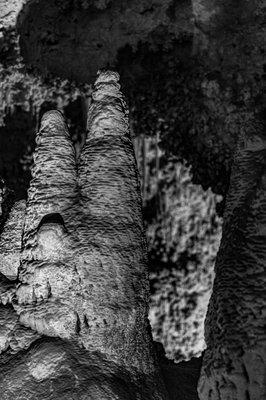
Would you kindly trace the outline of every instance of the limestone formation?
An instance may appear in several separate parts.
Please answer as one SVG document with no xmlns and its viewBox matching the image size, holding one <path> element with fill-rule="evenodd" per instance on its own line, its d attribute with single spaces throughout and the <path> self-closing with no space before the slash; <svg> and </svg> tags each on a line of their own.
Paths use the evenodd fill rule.
<svg viewBox="0 0 266 400">
<path fill-rule="evenodd" d="M 205 327 L 205 334 L 208 347 L 205 354 L 199 387 L 200 399 L 263 400 L 266 396 L 265 314 L 266 310 L 265 289 L 265 238 L 265 216 L 266 212 L 265 193 L 265 134 L 264 105 L 262 100 L 265 36 L 263 2 L 234 2 L 193 0 L 195 19 L 194 51 L 207 62 L 215 73 L 207 75 L 203 86 L 205 102 L 212 111 L 223 124 L 221 135 L 232 132 L 238 138 L 224 214 L 223 236 L 216 262 L 216 276 Z M 219 136 L 219 123 L 216 123 L 216 131 Z"/>
<path fill-rule="evenodd" d="M 118 74 L 104 71 L 96 79 L 93 101 L 88 113 L 88 135 L 80 157 L 77 163 L 66 124 L 61 114 L 57 111 L 48 112 L 43 116 L 40 129 L 36 139 L 37 143 L 26 209 L 18 274 L 18 283 L 15 287 L 7 278 L 14 278 L 15 272 L 3 278 L 3 294 L 7 293 L 1 309 L 1 320 L 6 321 L 0 332 L 0 343 L 2 352 L 0 386 L 1 400 L 23 400 L 26 395 L 32 399 L 71 399 L 156 399 L 160 400 L 168 398 L 152 342 L 148 319 L 148 290 L 146 246 L 142 218 L 141 200 L 137 168 L 128 125 L 127 110 L 118 82 Z M 6 230 L 12 228 L 12 216 L 16 210 L 17 204 L 7 223 Z M 8 270 L 3 260 L 2 274 Z M 17 250 L 17 240 L 10 243 Z M 2 246 L 6 248 L 5 239 Z"/>
<path fill-rule="evenodd" d="M 0 272 L 6 276 L 10 280 L 16 280 L 20 263 L 20 254 L 22 242 L 22 234 L 24 225 L 25 207 L 26 205 L 24 199 L 14 205 L 11 211 L 0 238 L 0 246 L 1 250 L 0 259 Z"/>
<path fill-rule="evenodd" d="M 265 271 L 266 261 L 266 184 L 266 145 L 265 134 L 257 127 L 256 131 L 241 136 L 236 152 L 224 218 L 223 235 L 216 263 L 216 275 L 205 326 L 205 335 L 208 348 L 205 353 L 201 375 L 198 388 L 200 399 L 255 400 L 261 400 L 266 398 L 266 334 L 265 330 L 266 300 L 265 295 L 266 275 Z"/>
<path fill-rule="evenodd" d="M 71 294 L 73 286 L 78 288 L 78 278 L 75 270 L 75 266 L 71 260 L 73 256 L 73 240 L 68 232 L 72 232 L 76 228 L 73 210 L 77 192 L 76 183 L 76 170 L 74 150 L 69 137 L 67 127 L 60 113 L 56 111 L 43 115 L 41 127 L 36 139 L 37 146 L 34 158 L 34 166 L 32 170 L 32 179 L 28 194 L 27 207 L 25 221 L 19 278 L 21 284 L 17 290 L 17 302 L 16 309 L 20 316 L 20 320 L 24 325 L 28 326 L 42 334 L 51 336 L 68 337 L 75 334 L 77 315 L 72 306 L 73 302 Z M 32 307 L 37 303 L 38 307 Z"/>
</svg>

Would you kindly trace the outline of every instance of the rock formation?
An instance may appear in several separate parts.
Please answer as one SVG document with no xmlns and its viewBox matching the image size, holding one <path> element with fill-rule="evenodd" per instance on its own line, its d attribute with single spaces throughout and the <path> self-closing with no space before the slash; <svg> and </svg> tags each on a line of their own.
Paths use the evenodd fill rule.
<svg viewBox="0 0 266 400">
<path fill-rule="evenodd" d="M 243 134 L 239 141 L 233 167 L 230 187 L 225 210 L 222 240 L 216 263 L 216 275 L 205 326 L 205 333 L 207 344 L 199 386 L 200 399 L 217 399 L 240 400 L 244 399 L 261 400 L 266 397 L 266 347 L 265 320 L 266 304 L 265 293 L 266 275 L 265 271 L 266 259 L 266 233 L 265 229 L 266 201 L 265 171 L 266 163 L 266 146 L 265 134 L 258 131 Z"/>
<path fill-rule="evenodd" d="M 255 309 L 264 312 L 265 304 L 260 292 L 264 282 L 264 272 L 259 272 L 263 258 L 263 231 L 259 233 L 263 221 L 262 178 L 265 150 L 256 150 L 257 142 L 264 141 L 263 127 L 265 116 L 262 79 L 265 73 L 265 40 L 264 9 L 262 0 L 240 2 L 219 0 L 166 1 L 58 0 L 49 2 L 29 0 L 0 0 L 1 48 L 0 146 L 8 151 L 0 161 L 0 172 L 16 192 L 17 200 L 23 198 L 29 180 L 28 165 L 31 161 L 33 134 L 45 110 L 55 108 L 72 117 L 78 104 L 83 111 L 76 119 L 82 120 L 91 98 L 91 84 L 98 68 L 114 65 L 121 75 L 132 113 L 132 125 L 135 134 L 158 135 L 166 154 L 174 155 L 192 165 L 193 181 L 222 195 L 227 194 L 235 146 L 239 141 L 226 208 L 223 240 L 217 263 L 217 278 L 206 325 L 207 349 L 199 389 L 201 396 L 260 399 L 264 394 L 262 375 L 265 351 L 260 343 L 260 314 L 253 318 L 249 306 L 253 301 Z M 94 169 L 84 172 L 87 154 L 97 167 L 91 148 L 101 152 L 97 143 L 98 131 L 92 118 L 90 123 L 93 141 L 88 138 L 80 161 L 76 163 L 73 149 L 60 113 L 53 113 L 44 118 L 40 131 L 38 153 L 50 162 L 43 165 L 36 157 L 34 177 L 29 195 L 32 211 L 27 207 L 18 282 L 15 278 L 18 265 L 18 252 L 22 225 L 23 206 L 20 202 L 9 216 L 1 241 L 2 249 L 0 283 L 3 319 L 8 321 L 1 334 L 1 348 L 5 349 L 5 358 L 13 348 L 32 346 L 43 355 L 49 345 L 55 360 L 64 358 L 63 340 L 79 344 L 68 352 L 68 363 L 74 362 L 72 356 L 82 346 L 92 346 L 86 332 L 87 316 L 76 294 L 87 278 L 79 282 L 79 275 L 85 268 L 83 259 L 90 252 L 86 245 L 81 254 L 82 271 L 76 271 L 78 252 L 74 251 L 79 240 L 83 241 L 91 223 L 98 222 L 92 200 L 96 198 L 104 214 L 100 187 L 94 187 Z M 239 284 L 233 294 L 239 299 L 248 287 L 250 299 L 229 314 L 236 317 L 236 327 L 242 332 L 242 319 L 247 318 L 242 339 L 231 325 L 221 304 L 229 304 L 236 276 Z M 49 156 L 43 148 L 49 144 L 48 137 L 56 125 L 55 144 L 49 151 L 56 160 L 62 156 L 69 179 L 51 167 Z M 50 179 L 62 202 L 58 204 L 47 186 L 48 199 L 47 208 L 43 208 L 43 193 L 37 190 L 39 179 Z M 118 288 L 119 295 L 127 291 L 134 305 L 135 293 L 144 299 L 145 289 L 137 285 L 136 291 L 123 282 L 124 272 L 121 278 L 123 283 Z M 241 371 L 251 353 L 262 360 L 248 362 L 254 369 L 257 364 L 259 372 Z M 53 306 L 59 320 L 47 312 L 42 302 L 51 302 L 51 291 L 57 300 Z M 91 302 L 97 276 L 91 276 L 92 286 L 86 287 L 86 301 Z M 24 362 L 22 356 L 16 364 L 17 387 L 24 378 L 20 369 Z M 102 254 L 96 251 L 96 257 L 105 257 L 110 242 L 107 230 Z M 101 333 L 108 307 L 100 310 L 99 332 Z M 58 305 L 68 311 L 68 325 L 64 326 Z M 93 182 L 92 187 L 87 187 L 87 179 L 77 174 L 77 165 Z M 20 221 L 10 243 L 8 238 L 18 214 Z M 60 259 L 69 272 L 69 282 L 62 278 L 65 270 L 57 266 Z M 123 233 L 125 228 L 115 217 L 121 210 L 115 207 L 114 219 Z M 98 334 L 93 345 L 102 347 L 103 334 Z M 87 206 L 92 209 L 92 221 L 83 214 Z M 119 322 L 126 320 L 128 303 L 119 317 Z M 229 347 L 231 327 L 236 344 L 235 348 Z M 113 246 L 123 246 L 123 234 L 120 243 L 110 239 Z M 58 154 L 57 141 L 62 144 L 63 154 Z M 68 227 L 80 227 L 71 236 Z M 109 275 L 114 267 L 103 265 Z M 2 369 L 9 375 L 10 362 Z M 67 298 L 66 291 L 69 286 L 73 297 Z M 144 307 L 136 311 L 136 321 L 140 312 L 146 312 Z M 98 236 L 94 234 L 93 243 L 98 247 Z M 138 234 L 137 228 L 130 233 L 134 239 Z M 252 244 L 252 251 L 246 256 L 246 248 Z M 38 335 L 47 335 L 32 345 Z M 115 350 L 111 345 L 110 356 L 115 357 Z M 253 326 L 256 338 L 249 337 Z M 113 188 L 108 201 L 113 204 Z M 224 332 L 220 320 L 229 328 Z M 96 97 L 94 105 L 96 114 L 98 101 Z M 132 262 L 130 249 L 128 259 L 128 263 Z M 86 316 L 85 320 L 78 317 L 79 313 Z M 58 275 L 52 275 L 56 265 Z M 237 233 L 241 240 L 234 242 Z M 21 321 L 27 325 L 21 330 Z M 112 121 L 118 130 L 117 120 Z M 253 282 L 253 272 L 258 280 Z M 106 293 L 101 300 L 106 303 Z"/>
<path fill-rule="evenodd" d="M 16 206 L 7 222 L 2 245 L 5 251 L 8 235 L 16 257 L 19 232 L 22 240 L 19 269 L 16 275 L 17 259 L 13 265 L 7 256 L 3 258 L 1 271 L 3 275 L 1 299 L 6 296 L 1 309 L 1 318 L 4 322 L 1 334 L 2 363 L 0 387 L 2 400 L 23 399 L 26 395 L 33 399 L 47 398 L 64 399 L 70 396 L 77 399 L 168 399 L 152 342 L 148 319 L 148 290 L 146 246 L 142 220 L 141 202 L 138 177 L 133 147 L 129 133 L 126 106 L 120 91 L 117 73 L 103 72 L 97 78 L 91 107 L 88 114 L 88 135 L 80 157 L 77 163 L 66 125 L 62 116 L 57 110 L 44 114 L 36 140 L 37 144 L 25 215 L 23 230 L 14 231 L 15 241 L 12 237 L 12 222 L 14 213 L 23 210 Z M 14 284 L 9 279 L 18 279 Z"/>
<path fill-rule="evenodd" d="M 226 4 L 219 0 L 212 2 L 194 0 L 193 5 L 196 18 L 195 50 L 200 57 L 208 55 L 208 62 L 212 69 L 218 72 L 205 81 L 204 86 L 205 98 L 208 105 L 222 122 L 222 125 L 216 124 L 218 136 L 231 131 L 238 140 L 232 170 L 230 187 L 227 196 L 224 215 L 223 236 L 216 263 L 216 276 L 205 327 L 205 334 L 208 348 L 205 353 L 199 391 L 200 399 L 262 399 L 266 397 L 265 330 L 265 315 L 266 305 L 264 293 L 265 283 L 265 162 L 265 118 L 264 105 L 262 100 L 263 52 L 265 45 L 265 32 L 262 26 L 263 8 L 261 1 Z M 219 135 L 219 128 L 223 127 Z"/>
<path fill-rule="evenodd" d="M 133 148 L 129 132 L 126 105 L 120 93 L 117 73 L 103 72 L 97 78 L 88 115 L 88 135 L 80 156 L 77 161 L 64 119 L 57 110 L 44 114 L 36 141 L 37 145 L 26 207 L 23 203 L 16 204 L 7 220 L 2 238 L 1 279 L 1 358 L 2 372 L 0 386 L 3 400 L 22 399 L 28 393 L 36 400 L 45 394 L 46 398 L 65 399 L 65 392 L 82 399 L 149 399 L 174 399 L 179 390 L 171 388 L 175 374 L 182 374 L 182 370 L 158 354 L 153 344 L 147 318 L 148 312 L 147 264 L 138 176 Z M 216 277 L 206 323 L 207 347 L 198 388 L 201 400 L 221 398 L 261 400 L 265 395 L 265 364 L 264 327 L 265 301 L 263 296 L 265 281 L 264 221 L 265 207 L 265 136 L 257 130 L 241 136 L 236 153 L 224 220 L 223 237 L 216 265 Z M 14 217 L 19 222 L 14 230 Z M 14 259 L 9 258 L 13 250 Z"/>
</svg>

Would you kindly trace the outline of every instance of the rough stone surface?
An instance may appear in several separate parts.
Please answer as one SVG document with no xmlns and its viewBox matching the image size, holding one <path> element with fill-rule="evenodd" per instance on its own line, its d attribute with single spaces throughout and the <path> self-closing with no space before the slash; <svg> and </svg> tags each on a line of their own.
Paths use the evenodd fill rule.
<svg viewBox="0 0 266 400">
<path fill-rule="evenodd" d="M 207 349 L 205 353 L 199 386 L 199 395 L 202 400 L 208 399 L 213 400 L 219 399 L 238 400 L 246 399 L 255 400 L 263 400 L 266 395 L 266 361 L 265 326 L 266 304 L 265 292 L 266 278 L 266 251 L 265 247 L 266 237 L 266 191 L 266 142 L 265 133 L 257 128 L 256 132 L 250 132 L 241 136 L 236 153 L 233 167 L 230 187 L 225 210 L 222 240 L 215 267 L 216 275 L 205 326 Z"/>
<path fill-rule="evenodd" d="M 37 144 L 31 183 L 28 193 L 18 279 L 19 283 L 15 289 L 4 280 L 3 290 L 11 294 L 1 309 L 1 319 L 8 321 L 1 332 L 1 343 L 3 370 L 0 383 L 2 399 L 24 399 L 27 392 L 32 399 L 49 398 L 64 399 L 67 392 L 78 399 L 168 399 L 153 346 L 148 321 L 148 285 L 146 245 L 142 219 L 142 207 L 138 175 L 134 153 L 129 131 L 126 105 L 119 89 L 118 74 L 104 71 L 98 76 L 93 94 L 93 102 L 88 113 L 88 136 L 77 164 L 67 127 L 61 113 L 54 111 L 44 114 L 36 140 Z M 30 347 L 27 352 L 18 351 Z M 39 336 L 44 337 L 36 342 Z"/>
<path fill-rule="evenodd" d="M 117 364 L 106 359 L 101 353 L 93 352 L 86 352 L 73 344 L 58 339 L 44 338 L 35 342 L 28 351 L 14 356 L 6 355 L 5 359 L 2 359 L 0 384 L 1 390 L 1 398 L 4 400 L 17 399 L 21 400 L 27 398 L 32 400 L 49 399 L 80 399 L 84 400 L 97 399 L 101 400 L 104 399 L 112 400 L 127 399 L 131 400 L 151 398 L 148 389 L 143 382 L 143 376 L 139 376 L 136 372 L 136 380 L 134 381 L 131 374 L 126 370 Z"/>
<path fill-rule="evenodd" d="M 71 257 L 73 246 L 65 229 L 71 230 L 74 219 L 71 214 L 71 207 L 75 201 L 76 177 L 74 150 L 69 138 L 67 128 L 63 119 L 59 112 L 51 112 L 53 113 L 44 115 L 40 131 L 36 138 L 37 146 L 34 158 L 35 163 L 32 172 L 32 179 L 28 194 L 27 208 L 23 238 L 23 247 L 19 277 L 22 284 L 17 290 L 18 306 L 25 309 L 20 311 L 20 321 L 43 334 L 67 337 L 74 333 L 77 318 L 75 311 L 71 309 L 68 299 L 72 302 L 68 292 L 71 280 L 75 281 L 74 265 L 69 265 L 66 259 Z M 36 303 L 40 303 L 36 310 L 32 305 Z"/>
<path fill-rule="evenodd" d="M 5 228 L 1 235 L 0 240 L 0 246 L 1 250 L 0 259 L 0 272 L 5 275 L 8 279 L 13 280 L 17 279 L 19 264 L 20 266 L 20 254 L 22 242 L 22 236 L 24 224 L 25 211 L 26 203 L 22 200 L 14 205 L 9 215 L 9 217 L 5 225 Z"/>
<path fill-rule="evenodd" d="M 216 125 L 222 136 L 224 131 L 232 131 L 239 139 L 231 175 L 231 180 L 224 217 L 223 236 L 216 264 L 216 277 L 206 323 L 205 333 L 207 345 L 199 387 L 200 399 L 245 399 L 260 400 L 266 397 L 265 330 L 265 206 L 265 104 L 263 100 L 263 86 L 262 82 L 264 71 L 265 26 L 262 22 L 264 15 L 264 7 L 261 1 L 227 2 L 219 0 L 212 2 L 201 0 L 194 0 L 193 4 L 196 28 L 194 38 L 194 50 L 205 62 L 206 68 L 219 73 L 207 75 L 204 84 L 204 97 L 211 110 L 219 110 L 219 105 L 226 106 L 220 115 L 221 123 Z"/>
<path fill-rule="evenodd" d="M 214 265 L 220 241 L 222 222 L 216 215 L 215 208 L 220 198 L 209 191 L 204 191 L 201 186 L 192 184 L 192 180 L 190 170 L 180 163 L 168 161 L 164 168 L 160 169 L 159 174 L 158 190 L 147 204 L 143 210 L 150 211 L 152 200 L 157 202 L 158 215 L 151 220 L 147 226 L 147 235 L 150 252 L 149 257 L 151 290 L 149 314 L 153 332 L 154 339 L 161 342 L 164 346 L 167 356 L 177 361 L 188 360 L 193 356 L 199 357 L 205 347 L 204 334 L 204 322 L 211 293 L 214 274 Z M 149 187 L 147 190 L 150 196 L 151 191 Z"/>
<path fill-rule="evenodd" d="M 140 100 L 132 103 L 131 108 L 136 111 L 137 126 L 148 134 L 159 131 L 165 148 L 192 163 L 195 180 L 207 187 L 211 186 L 216 192 L 226 194 L 233 152 L 239 135 L 260 130 L 263 120 L 262 78 L 265 71 L 264 53 L 265 39 L 263 2 L 259 0 L 241 2 L 218 0 L 192 0 L 194 25 L 178 24 L 175 16 L 184 15 L 186 21 L 191 20 L 192 13 L 189 6 L 183 14 L 176 12 L 181 2 L 157 2 L 153 9 L 145 2 L 145 9 L 141 9 L 141 2 L 128 2 L 117 12 L 116 6 L 123 3 L 106 1 L 86 2 L 53 2 L 54 8 L 44 7 L 44 2 L 29 1 L 25 7 L 22 1 L 10 2 L 2 1 L 3 8 L 1 50 L 3 56 L 2 85 L 4 92 L 9 93 L 8 87 L 15 87 L 15 96 L 7 97 L 1 107 L 4 114 L 14 108 L 17 116 L 17 104 L 23 108 L 27 105 L 30 116 L 35 115 L 36 96 L 30 85 L 25 97 L 22 82 L 26 73 L 24 67 L 18 64 L 20 50 L 31 73 L 33 66 L 46 77 L 51 70 L 59 76 L 84 80 L 96 71 L 96 64 L 113 63 L 118 46 L 125 46 L 119 53 L 127 56 L 127 47 L 136 55 L 128 74 L 133 83 L 130 97 Z M 153 61 L 149 72 L 150 82 L 143 76 L 144 52 L 135 52 L 137 41 L 141 41 L 140 46 L 147 44 L 148 57 Z M 182 45 L 187 39 L 190 54 L 193 28 L 193 56 L 170 46 L 182 31 L 190 35 L 181 40 Z M 65 236 L 53 225 L 48 227 L 49 237 Z M 147 81 L 146 98 L 142 93 L 137 74 Z M 180 54 L 184 56 L 181 70 L 176 69 L 176 61 L 180 59 Z M 150 88 L 154 88 L 153 107 L 149 107 Z M 84 15 L 96 17 L 90 24 L 84 24 Z M 151 124 L 145 124 L 147 113 L 154 116 Z M 124 18 L 128 23 L 125 29 L 117 22 Z M 94 50 L 89 62 L 85 48 Z M 45 227 L 40 232 L 40 242 L 46 237 Z M 19 44 L 14 27 L 19 29 L 21 39 Z M 2 129 L 2 136 L 12 131 L 12 123 L 8 130 Z M 142 29 L 143 21 L 147 23 L 149 33 Z M 117 16 L 113 22 L 114 31 L 110 23 L 110 16 Z M 157 64 L 150 55 L 157 51 Z M 97 42 L 99 36 L 105 39 L 107 44 Z M 109 32 L 112 32 L 114 47 L 110 43 Z M 75 26 L 83 26 L 83 30 L 75 30 Z M 166 57 L 166 62 L 160 70 L 161 63 Z M 54 15 L 59 24 L 53 24 Z M 114 39 L 118 36 L 123 39 L 119 42 Z M 51 54 L 57 61 L 54 66 Z M 66 62 L 59 64 L 58 57 Z M 81 71 L 80 65 L 85 65 L 85 70 Z M 18 70 L 22 79 L 17 80 Z M 167 78 L 171 68 L 171 79 Z M 44 13 L 38 13 L 38 6 Z M 95 20 L 102 21 L 96 25 Z M 169 23 L 172 17 L 174 24 Z M 140 15 L 144 11 L 147 16 Z"/>
</svg>

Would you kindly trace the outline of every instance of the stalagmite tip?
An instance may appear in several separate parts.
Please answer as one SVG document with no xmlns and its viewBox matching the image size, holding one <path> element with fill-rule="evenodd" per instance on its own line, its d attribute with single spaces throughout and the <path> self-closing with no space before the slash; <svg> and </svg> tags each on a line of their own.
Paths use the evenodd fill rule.
<svg viewBox="0 0 266 400">
<path fill-rule="evenodd" d="M 56 110 L 51 110 L 46 112 L 45 112 L 43 116 L 42 116 L 40 128 L 38 135 L 46 135 L 50 136 L 51 132 L 53 134 L 66 136 L 68 137 L 69 135 L 65 119 L 63 115 L 60 111 Z"/>
<path fill-rule="evenodd" d="M 95 86 L 96 86 L 101 83 L 118 83 L 120 78 L 119 74 L 117 72 L 108 70 L 106 71 L 101 71 L 101 70 L 97 72 L 97 78 L 95 82 Z"/>
</svg>

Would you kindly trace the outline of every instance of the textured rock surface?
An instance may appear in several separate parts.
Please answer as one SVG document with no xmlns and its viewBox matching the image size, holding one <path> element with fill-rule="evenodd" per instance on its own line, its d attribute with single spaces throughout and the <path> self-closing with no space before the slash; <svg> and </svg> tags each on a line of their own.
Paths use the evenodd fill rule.
<svg viewBox="0 0 266 400">
<path fill-rule="evenodd" d="M 21 321 L 40 333 L 50 335 L 68 337 L 75 331 L 77 316 L 71 306 L 71 299 L 69 295 L 72 279 L 74 286 L 76 272 L 73 263 L 69 264 L 68 259 L 72 257 L 73 246 L 65 229 L 72 230 L 75 219 L 72 208 L 76 192 L 76 174 L 74 150 L 70 140 L 65 123 L 59 111 L 44 115 L 39 133 L 36 139 L 37 145 L 32 173 L 33 178 L 28 193 L 28 197 L 23 238 L 23 249 L 21 257 L 21 265 L 19 278 L 22 283 L 17 292 L 18 306 Z M 33 306 L 36 302 L 40 305 L 35 310 Z"/>
<path fill-rule="evenodd" d="M 1 396 L 3 400 L 18 399 L 25 399 L 25 397 L 32 399 L 80 399 L 84 400 L 95 399 L 131 399 L 129 400 L 151 398 L 140 377 L 138 381 L 133 381 L 131 375 L 117 364 L 106 360 L 103 355 L 92 352 L 87 353 L 71 344 L 57 339 L 51 340 L 44 338 L 34 343 L 28 352 L 5 360 L 7 363 L 1 365 Z M 137 388 L 143 386 L 143 391 Z"/>
<path fill-rule="evenodd" d="M 265 132 L 258 125 L 255 132 L 250 132 L 241 136 L 236 152 L 224 218 L 223 233 L 222 240 L 215 268 L 216 275 L 205 326 L 207 349 L 204 356 L 203 367 L 199 384 L 199 395 L 202 400 L 208 399 L 213 400 L 219 399 L 238 400 L 246 399 L 255 400 L 263 400 L 266 396 L 266 340 L 265 327 L 266 305 L 265 291 L 266 279 L 266 232 L 265 228 L 266 220 L 266 143 Z"/>
<path fill-rule="evenodd" d="M 46 113 L 43 117 L 38 135 L 31 183 L 28 193 L 18 280 L 16 291 L 3 276 L 3 290 L 11 294 L 6 305 L 1 310 L 1 319 L 6 322 L 1 331 L 2 369 L 0 387 L 2 399 L 24 399 L 27 392 L 31 399 L 47 398 L 64 399 L 67 393 L 78 399 L 167 399 L 167 395 L 156 358 L 148 322 L 148 287 L 146 246 L 142 218 L 142 209 L 138 176 L 133 147 L 129 133 L 126 105 L 119 89 L 117 73 L 106 72 L 99 74 L 93 94 L 93 102 L 88 113 L 88 136 L 77 165 L 67 127 L 61 114 L 57 111 Z"/>
<path fill-rule="evenodd" d="M 204 83 L 205 100 L 211 109 L 220 111 L 221 124 L 216 125 L 221 134 L 232 129 L 239 142 L 236 152 L 224 218 L 224 228 L 222 241 L 216 265 L 216 278 L 206 324 L 206 334 L 207 348 L 204 358 L 202 374 L 199 386 L 200 399 L 245 399 L 260 400 L 266 397 L 265 332 L 265 199 L 265 117 L 262 80 L 264 72 L 265 27 L 262 22 L 264 14 L 263 1 L 227 3 L 219 0 L 211 2 L 194 0 L 193 4 L 195 16 L 196 28 L 194 39 L 195 51 L 208 62 L 207 68 L 218 71 L 218 73 L 207 76 Z M 224 106 L 223 112 L 219 104 Z"/>
<path fill-rule="evenodd" d="M 25 210 L 26 204 L 23 200 L 14 205 L 12 209 L 8 219 L 5 225 L 4 231 L 1 233 L 0 242 L 1 253 L 0 256 L 0 272 L 6 276 L 10 280 L 15 280 L 17 279 L 19 264 L 20 266 L 20 254 L 22 242 L 22 236 L 24 225 Z"/>
<path fill-rule="evenodd" d="M 135 57 L 126 62 L 126 70 L 131 65 L 128 75 L 132 82 L 131 98 L 140 100 L 132 102 L 132 110 L 136 110 L 138 131 L 159 133 L 163 138 L 164 147 L 193 164 L 194 180 L 221 193 L 226 193 L 231 163 L 231 156 L 239 134 L 256 130 L 263 120 L 262 78 L 265 69 L 264 54 L 263 1 L 249 2 L 194 0 L 192 4 L 194 17 L 193 58 L 190 54 L 192 41 L 191 26 L 177 23 L 177 6 L 186 2 L 156 2 L 156 8 L 149 11 L 150 3 L 142 9 L 141 2 L 131 1 L 116 14 L 114 2 L 96 1 L 93 5 L 93 20 L 91 24 L 82 24 L 84 16 L 92 13 L 91 2 L 70 2 L 57 2 L 54 10 L 42 2 L 30 2 L 23 8 L 25 2 L 19 1 L 10 2 L 2 1 L 3 21 L 4 27 L 0 47 L 3 55 L 2 86 L 4 92 L 16 95 L 7 97 L 1 107 L 5 117 L 14 109 L 19 116 L 26 103 L 30 119 L 36 113 L 36 96 L 30 85 L 25 97 L 22 83 L 27 75 L 23 66 L 18 66 L 20 46 L 26 63 L 38 67 L 46 77 L 48 70 L 53 70 L 57 75 L 82 80 L 91 75 L 91 70 L 88 66 L 96 63 L 89 62 L 85 49 L 95 49 L 95 58 L 101 65 L 107 62 L 113 63 L 117 47 L 129 44 Z M 151 65 L 149 73 L 150 80 L 142 74 L 146 63 L 142 52 L 136 52 L 136 39 L 142 41 L 139 46 L 147 44 L 146 53 Z M 181 51 L 179 47 L 171 46 L 184 25 L 189 37 L 181 40 L 181 44 L 188 43 L 188 51 Z M 126 16 L 128 22 L 126 29 L 116 24 Z M 54 67 L 52 55 L 66 61 L 63 65 L 57 62 Z M 114 22 L 114 30 L 110 29 L 109 16 L 118 16 Z M 151 32 L 138 30 L 144 20 Z M 19 28 L 21 35 L 20 45 L 14 31 L 15 25 Z M 147 85 L 146 98 L 142 93 L 141 84 L 145 80 Z M 2 137 L 14 130 L 12 123 L 8 130 L 2 129 Z M 172 30 L 169 19 L 173 18 L 178 34 Z M 116 42 L 116 34 L 123 38 L 122 32 L 129 38 Z M 183 20 L 191 19 L 190 7 Z M 106 39 L 107 45 L 96 40 L 100 36 Z M 151 124 L 146 124 L 147 114 L 152 115 Z M 157 51 L 157 62 L 150 56 Z M 175 67 L 182 57 L 182 68 Z M 32 16 L 37 21 L 36 28 L 31 21 Z M 116 50 L 110 44 L 109 31 Z M 125 47 L 119 53 L 128 56 Z M 53 25 L 54 16 L 61 23 Z M 83 26 L 83 30 L 75 30 L 75 26 Z M 152 87 L 152 108 L 149 102 Z M 3 169 L 10 169 L 10 160 Z M 80 65 L 85 65 L 85 71 L 81 71 Z M 61 12 L 68 20 L 64 22 Z M 95 25 L 95 20 L 104 22 Z M 73 57 L 73 48 L 78 50 Z M 21 79 L 16 79 L 19 70 Z M 140 16 L 144 10 L 146 17 Z M 139 74 L 143 80 L 136 79 Z M 10 86 L 16 90 L 7 90 Z M 38 14 L 38 7 L 43 11 Z M 31 124 L 36 124 L 37 117 Z M 111 54 L 107 57 L 110 48 Z M 42 18 L 44 13 L 46 21 Z"/>
<path fill-rule="evenodd" d="M 191 171 L 180 163 L 172 161 L 159 170 L 158 192 L 154 196 L 146 205 L 147 211 L 150 211 L 152 200 L 158 203 L 157 209 L 158 213 L 147 226 L 147 234 L 150 253 L 149 254 L 151 291 L 150 304 L 150 318 L 154 339 L 163 343 L 167 356 L 178 361 L 187 360 L 194 356 L 199 357 L 205 347 L 204 336 L 204 321 L 211 292 L 214 275 L 214 264 L 219 245 L 221 233 L 221 219 L 217 217 L 215 209 L 220 199 L 210 191 L 204 191 L 201 186 L 192 184 Z M 150 187 L 146 190 L 150 194 Z"/>
</svg>

